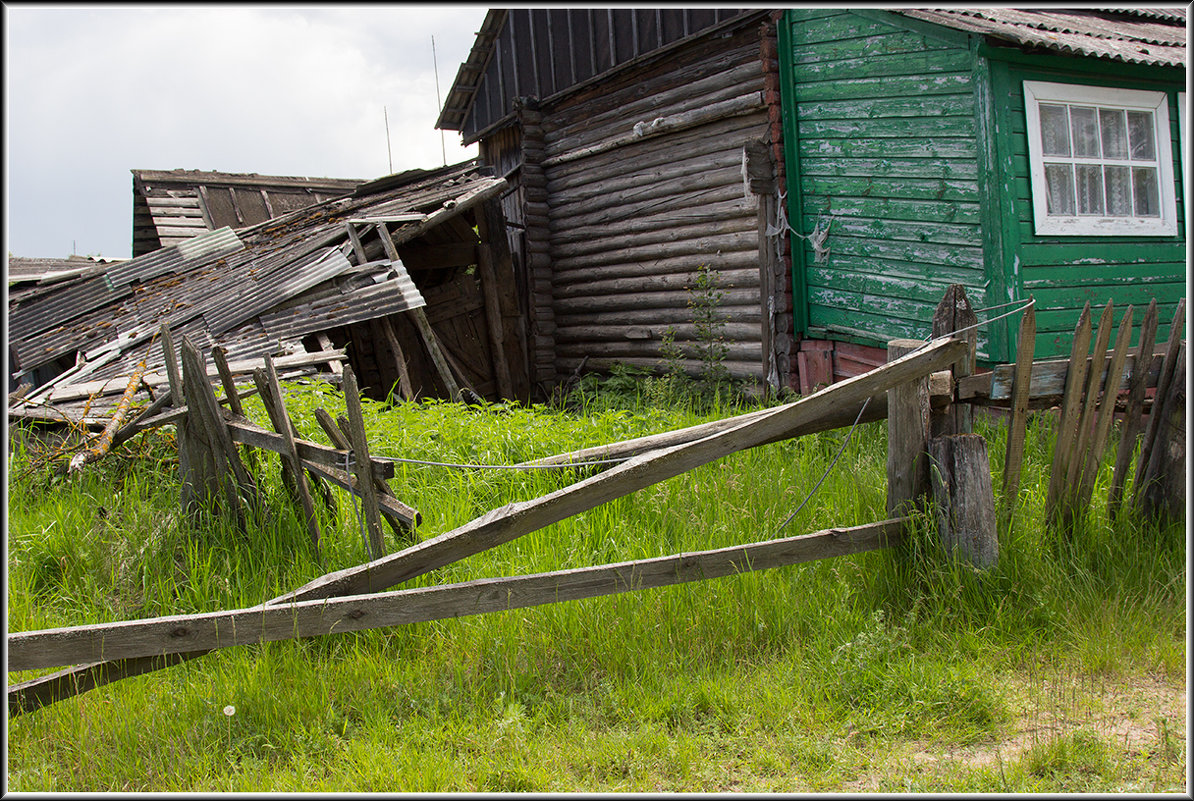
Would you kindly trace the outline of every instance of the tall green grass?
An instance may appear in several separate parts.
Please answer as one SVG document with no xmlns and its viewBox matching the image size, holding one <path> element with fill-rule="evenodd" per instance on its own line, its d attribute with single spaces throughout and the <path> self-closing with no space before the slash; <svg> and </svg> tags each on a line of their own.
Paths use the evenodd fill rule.
<svg viewBox="0 0 1194 801">
<path fill-rule="evenodd" d="M 882 766 L 882 755 L 921 740 L 955 746 L 995 741 L 1011 731 L 1024 703 L 1009 687 L 1041 668 L 1116 681 L 1150 673 L 1180 683 L 1185 663 L 1185 557 L 1183 529 L 1105 518 L 1109 464 L 1103 464 L 1090 515 L 1070 538 L 1049 533 L 1041 521 L 1054 431 L 1048 415 L 1031 421 L 1021 489 L 994 569 L 977 571 L 942 554 L 927 514 L 918 521 L 909 547 L 643 592 L 368 632 L 224 650 L 159 673 L 121 681 L 9 722 L 9 782 L 17 790 L 834 790 Z M 365 561 L 358 512 L 342 492 L 336 514 L 321 509 L 323 566 L 317 562 L 300 518 L 281 486 L 276 457 L 262 454 L 259 476 L 273 516 L 238 530 L 215 515 L 193 524 L 178 514 L 178 480 L 168 432 L 158 432 L 70 478 L 41 465 L 26 438 L 15 434 L 9 460 L 9 630 L 16 631 L 167 614 L 252 606 L 329 571 Z M 873 423 L 857 429 L 816 495 L 782 531 L 780 525 L 820 479 L 848 433 L 843 429 L 741 452 L 419 578 L 411 586 L 568 568 L 703 549 L 878 520 L 885 516 L 885 427 Z M 391 405 L 364 401 L 374 454 L 442 462 L 505 464 L 675 428 L 747 410 L 731 397 L 661 409 L 627 386 L 614 393 L 589 381 L 563 407 L 429 403 Z M 455 469 L 400 463 L 391 484 L 398 497 L 423 512 L 423 525 L 404 543 L 386 533 L 388 550 L 446 531 L 504 503 L 541 496 L 592 472 Z M 1151 768 L 1088 756 L 1099 750 L 1075 739 L 1076 758 L 1029 754 L 1023 770 L 957 775 L 958 785 L 995 791 L 1067 787 L 1064 766 L 1082 759 L 1099 769 L 1092 786 L 1148 776 Z M 344 413 L 342 397 L 320 384 L 287 384 L 287 403 L 301 436 L 326 443 L 312 410 Z M 980 416 L 976 424 L 989 443 L 994 483 L 1000 485 L 1006 428 Z M 261 405 L 250 400 L 249 415 L 266 421 Z"/>
</svg>

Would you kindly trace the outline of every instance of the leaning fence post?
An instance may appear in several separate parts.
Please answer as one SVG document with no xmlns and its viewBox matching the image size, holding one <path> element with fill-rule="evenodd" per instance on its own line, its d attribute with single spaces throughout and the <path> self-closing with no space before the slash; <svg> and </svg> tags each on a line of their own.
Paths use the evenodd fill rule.
<svg viewBox="0 0 1194 801">
<path fill-rule="evenodd" d="M 887 390 L 888 405 L 887 500 L 887 511 L 889 518 L 906 514 L 908 505 L 917 505 L 920 498 L 929 492 L 926 455 L 930 426 L 929 399 L 929 380 L 927 375 L 921 378 Z M 921 341 L 910 339 L 894 339 L 887 342 L 887 359 L 890 363 L 923 345 Z"/>
<path fill-rule="evenodd" d="M 1129 391 L 1112 481 L 1108 494 L 1108 517 L 1113 519 L 1118 516 L 1127 474 L 1141 429 L 1142 413 L 1148 375 L 1152 361 L 1158 317 L 1157 301 L 1153 297 L 1141 325 L 1139 343 L 1132 369 L 1129 385 Z"/>
<path fill-rule="evenodd" d="M 361 498 L 368 535 L 368 542 L 371 561 L 386 555 L 375 486 L 373 480 L 372 469 L 357 382 L 350 366 L 346 366 L 343 372 L 343 388 L 349 425 L 349 434 L 355 460 L 356 488 Z"/>
<path fill-rule="evenodd" d="M 1017 347 L 1017 358 L 1012 388 L 1011 414 L 1005 451 L 1002 516 L 1005 523 L 1011 520 L 1018 497 L 1026 433 L 1027 411 L 1030 393 L 1036 329 L 1034 305 L 1030 305 L 1024 312 L 1021 322 Z"/>
</svg>

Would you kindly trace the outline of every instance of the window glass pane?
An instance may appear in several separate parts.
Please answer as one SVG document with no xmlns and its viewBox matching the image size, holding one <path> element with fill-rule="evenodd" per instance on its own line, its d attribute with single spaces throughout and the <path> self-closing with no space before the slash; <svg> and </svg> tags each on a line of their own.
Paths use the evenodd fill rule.
<svg viewBox="0 0 1194 801">
<path fill-rule="evenodd" d="M 1047 156 L 1070 156 L 1069 125 L 1067 115 L 1066 106 L 1042 104 L 1039 107 L 1043 154 Z"/>
<path fill-rule="evenodd" d="M 1091 157 L 1096 158 L 1100 156 L 1098 126 L 1096 116 L 1096 110 L 1092 108 L 1071 106 L 1070 110 L 1073 147 L 1073 154 L 1077 157 Z"/>
<path fill-rule="evenodd" d="M 1106 109 L 1099 109 L 1099 116 L 1102 139 L 1103 157 L 1109 159 L 1128 159 L 1127 130 L 1124 112 L 1120 110 Z"/>
<path fill-rule="evenodd" d="M 1136 167 L 1132 169 L 1135 206 L 1135 217 L 1159 217 L 1159 188 L 1157 172 L 1156 168 L 1144 168 Z"/>
<path fill-rule="evenodd" d="M 1072 166 L 1065 164 L 1045 164 L 1045 171 L 1047 194 L 1047 214 L 1052 215 L 1071 216 L 1075 214 L 1075 209 Z"/>
<path fill-rule="evenodd" d="M 1102 215 L 1104 209 L 1103 196 L 1102 167 L 1097 165 L 1076 165 L 1078 214 Z"/>
<path fill-rule="evenodd" d="M 1104 176 L 1106 195 L 1106 214 L 1110 216 L 1131 217 L 1132 213 L 1131 179 L 1129 168 L 1124 166 L 1105 166 L 1104 171 Z"/>
<path fill-rule="evenodd" d="M 1153 113 L 1142 111 L 1127 111 L 1131 155 L 1133 159 L 1151 160 L 1156 158 L 1154 142 L 1155 138 L 1154 134 Z"/>
</svg>

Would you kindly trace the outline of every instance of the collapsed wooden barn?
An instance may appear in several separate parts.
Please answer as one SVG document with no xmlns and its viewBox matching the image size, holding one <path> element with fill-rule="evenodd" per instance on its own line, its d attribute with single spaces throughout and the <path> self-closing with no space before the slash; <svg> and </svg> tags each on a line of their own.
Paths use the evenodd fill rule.
<svg viewBox="0 0 1194 801">
<path fill-rule="evenodd" d="M 1146 305 L 1154 297 L 1168 315 L 1185 292 L 1184 186 L 1181 165 L 1185 115 L 1185 9 L 905 9 L 530 9 L 490 10 L 446 100 L 437 127 L 458 131 L 512 186 L 503 202 L 516 265 L 524 277 L 533 373 L 543 383 L 559 382 L 591 354 L 586 366 L 604 370 L 618 362 L 659 369 L 669 327 L 696 370 L 697 334 L 688 305 L 699 268 L 709 266 L 721 278 L 726 362 L 733 376 L 802 392 L 882 365 L 888 339 L 929 334 L 935 305 L 950 284 L 961 283 L 978 308 L 1000 308 L 1036 297 L 1042 314 L 1036 352 L 1062 356 L 1070 345 L 1069 323 L 1086 302 Z M 1138 151 L 1042 156 L 1040 109 L 1145 126 Z M 979 361 L 989 363 L 1015 359 L 1015 315 L 979 329 Z M 1074 208 L 1050 212 L 1047 174 L 1069 176 L 1071 190 L 1052 199 Z"/>
<path fill-rule="evenodd" d="M 28 383 L 21 399 L 10 399 L 10 416 L 99 422 L 143 361 L 145 387 L 167 383 L 161 352 L 154 340 L 163 323 L 205 351 L 219 344 L 233 363 L 251 363 L 270 353 L 280 366 L 333 371 L 342 357 L 352 363 L 364 393 L 373 397 L 456 397 L 464 387 L 485 398 L 529 397 L 524 341 L 497 197 L 507 184 L 471 162 L 435 170 L 414 170 L 359 185 L 353 194 L 316 203 L 238 230 L 227 226 L 48 287 L 14 287 L 9 301 L 9 331 L 14 379 Z M 35 370 L 56 363 L 62 370 L 33 386 Z"/>
</svg>

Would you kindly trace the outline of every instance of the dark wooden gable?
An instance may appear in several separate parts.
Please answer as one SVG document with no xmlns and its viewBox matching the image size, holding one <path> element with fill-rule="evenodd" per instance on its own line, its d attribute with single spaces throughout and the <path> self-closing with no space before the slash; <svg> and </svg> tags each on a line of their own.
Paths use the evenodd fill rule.
<svg viewBox="0 0 1194 801">
<path fill-rule="evenodd" d="M 489 12 L 468 60 L 461 66 L 436 127 L 462 131 L 464 142 L 472 142 L 510 116 L 516 98 L 548 99 L 601 78 L 609 72 L 748 13 L 751 9 L 675 8 L 649 9 L 552 9 L 525 8 Z"/>
</svg>

